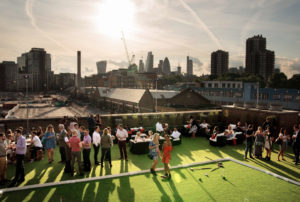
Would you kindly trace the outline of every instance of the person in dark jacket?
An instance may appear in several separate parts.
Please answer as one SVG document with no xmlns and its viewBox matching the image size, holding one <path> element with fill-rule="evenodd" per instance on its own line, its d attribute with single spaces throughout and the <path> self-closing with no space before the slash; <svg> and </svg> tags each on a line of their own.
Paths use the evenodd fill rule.
<svg viewBox="0 0 300 202">
<path fill-rule="evenodd" d="M 295 165 L 298 165 L 299 161 L 300 144 L 300 134 L 299 129 L 297 125 L 295 125 L 293 129 L 294 129 L 294 135 L 292 136 L 293 142 L 293 149 L 295 156 Z"/>
</svg>

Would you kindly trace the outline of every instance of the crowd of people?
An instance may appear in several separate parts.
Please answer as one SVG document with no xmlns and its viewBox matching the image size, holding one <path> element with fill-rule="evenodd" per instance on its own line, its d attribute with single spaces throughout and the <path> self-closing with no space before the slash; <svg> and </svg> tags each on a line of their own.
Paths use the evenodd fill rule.
<svg viewBox="0 0 300 202">
<path fill-rule="evenodd" d="M 247 159 L 249 154 L 249 157 L 253 159 L 256 158 L 263 159 L 262 155 L 265 148 L 266 156 L 263 158 L 267 161 L 271 161 L 271 155 L 274 142 L 279 145 L 279 151 L 277 155 L 277 160 L 280 161 L 282 160 L 285 161 L 284 154 L 288 146 L 288 141 L 292 144 L 295 157 L 294 161 L 296 165 L 299 163 L 300 136 L 299 131 L 299 126 L 294 124 L 293 131 L 293 135 L 289 134 L 286 129 L 281 128 L 278 135 L 276 133 L 275 127 L 274 125 L 269 117 L 267 117 L 265 122 L 255 130 L 253 124 L 249 124 L 245 123 L 243 127 L 240 121 L 234 126 L 235 128 L 233 130 L 233 124 L 229 124 L 227 129 L 224 131 L 224 135 L 228 138 L 233 137 L 236 132 L 242 132 L 246 140 L 246 145 L 244 158 Z M 220 132 L 218 126 L 215 126 L 212 133 L 211 138 L 213 139 L 217 137 Z M 254 145 L 254 151 L 252 150 Z"/>
<path fill-rule="evenodd" d="M 42 127 L 33 128 L 26 140 L 22 126 L 18 128 L 13 132 L 9 129 L 6 134 L 0 134 L 0 175 L 1 185 L 6 184 L 6 171 L 8 162 L 15 162 L 16 166 L 15 175 L 9 186 L 14 186 L 18 183 L 22 183 L 25 179 L 24 162 L 27 153 L 27 149 L 30 148 L 30 163 L 38 159 L 39 153 L 44 152 L 47 154 L 49 164 L 52 164 L 54 160 L 54 151 L 56 146 L 59 145 L 60 160 L 59 162 L 64 164 L 64 172 L 73 176 L 75 172 L 75 162 L 78 166 L 78 170 L 76 173 L 83 177 L 84 172 L 90 172 L 91 168 L 90 153 L 93 146 L 94 154 L 94 165 L 104 167 L 104 161 L 108 161 L 110 170 L 112 168 L 111 149 L 115 141 L 118 145 L 120 155 L 119 159 L 128 161 L 128 156 L 126 148 L 128 136 L 131 131 L 125 128 L 120 123 L 113 135 L 112 130 L 109 126 L 103 127 L 100 115 L 95 117 L 91 115 L 88 119 L 88 127 L 79 124 L 77 119 L 73 119 L 63 118 L 55 131 L 55 127 L 51 124 L 47 126 L 44 133 Z M 294 135 L 289 135 L 286 129 L 281 128 L 277 138 L 274 126 L 271 120 L 268 117 L 265 122 L 255 130 L 253 124 L 244 124 L 243 127 L 240 121 L 233 127 L 231 123 L 223 134 L 229 138 L 237 132 L 242 132 L 245 136 L 246 141 L 245 158 L 262 158 L 262 154 L 264 149 L 266 150 L 265 160 L 270 161 L 273 142 L 279 144 L 278 161 L 285 160 L 284 153 L 290 140 L 293 142 L 293 148 L 295 155 L 295 164 L 299 164 L 300 139 L 299 126 L 294 125 Z M 156 175 L 156 166 L 160 157 L 164 165 L 164 174 L 162 178 L 170 179 L 171 175 L 169 166 L 169 162 L 171 158 L 171 153 L 173 149 L 171 139 L 176 139 L 180 138 L 181 133 L 175 128 L 171 131 L 168 124 L 163 124 L 158 121 L 155 126 L 155 134 L 151 130 L 144 133 L 144 129 L 137 131 L 134 141 L 136 143 L 149 139 L 149 148 L 152 165 L 150 171 L 153 175 Z M 212 134 L 210 138 L 214 138 L 221 132 L 218 126 L 214 127 L 211 133 L 210 132 L 210 125 L 204 120 L 200 125 L 192 116 L 186 129 L 193 139 L 200 130 L 206 134 Z M 164 142 L 161 146 L 159 140 L 163 136 Z M 99 152 L 101 148 L 101 156 L 99 162 Z"/>
<path fill-rule="evenodd" d="M 100 165 L 102 169 L 104 166 L 104 161 L 108 161 L 109 165 L 109 168 L 112 168 L 111 148 L 114 144 L 114 140 L 117 139 L 120 155 L 119 159 L 128 161 L 128 156 L 126 148 L 126 142 L 128 138 L 128 131 L 120 123 L 117 127 L 115 134 L 113 135 L 110 127 L 103 127 L 99 115 L 97 120 L 94 117 L 90 116 L 88 122 L 88 128 L 82 125 L 80 126 L 77 119 L 69 120 L 65 116 L 57 127 L 58 129 L 56 132 L 54 126 L 50 123 L 46 128 L 44 133 L 42 127 L 32 128 L 29 135 L 25 133 L 22 127 L 17 128 L 13 133 L 12 130 L 8 130 L 6 134 L 0 133 L 0 185 L 3 185 L 7 183 L 6 174 L 7 164 L 10 162 L 15 162 L 16 168 L 15 176 L 9 185 L 11 187 L 21 183 L 25 180 L 24 163 L 25 158 L 28 157 L 28 152 L 30 152 L 29 159 L 31 163 L 38 160 L 38 152 L 41 152 L 48 157 L 48 163 L 51 164 L 54 162 L 54 155 L 55 147 L 59 146 L 60 159 L 59 163 L 64 163 L 64 172 L 73 176 L 75 172 L 75 163 L 77 163 L 78 169 L 77 174 L 83 176 L 85 172 L 90 172 L 91 168 L 90 154 L 92 146 L 94 150 L 94 162 L 95 166 Z M 166 155 L 165 148 L 170 148 L 171 144 L 168 138 L 170 134 L 164 133 L 166 140 L 166 146 L 163 147 L 163 161 L 165 165 L 166 173 L 165 177 L 171 176 L 167 165 L 170 159 L 170 154 Z M 150 130 L 146 136 L 151 139 L 150 146 L 158 134 L 154 134 Z M 135 140 L 139 141 L 141 132 L 138 132 Z M 99 162 L 99 151 L 101 148 L 101 156 Z M 91 133 L 90 129 L 92 126 L 94 127 Z M 165 126 L 164 131 L 169 131 Z M 155 174 L 155 166 L 152 173 Z M 156 157 L 152 158 L 155 162 Z"/>
</svg>

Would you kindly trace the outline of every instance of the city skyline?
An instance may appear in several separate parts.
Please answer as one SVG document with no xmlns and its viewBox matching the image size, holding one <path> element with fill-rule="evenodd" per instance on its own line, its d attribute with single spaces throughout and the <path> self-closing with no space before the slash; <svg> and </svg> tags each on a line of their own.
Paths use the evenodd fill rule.
<svg viewBox="0 0 300 202">
<path fill-rule="evenodd" d="M 176 71 L 178 63 L 186 73 L 186 56 L 190 55 L 193 60 L 194 74 L 210 74 L 210 58 L 211 52 L 221 49 L 229 52 L 229 67 L 245 66 L 245 53 L 246 39 L 255 35 L 261 34 L 268 39 L 267 47 L 276 52 L 275 68 L 279 67 L 289 77 L 293 74 L 300 72 L 299 46 L 300 42 L 300 28 L 297 23 L 300 16 L 297 11 L 300 6 L 299 1 L 252 1 L 246 4 L 242 1 L 213 2 L 207 1 L 184 0 L 168 1 L 170 0 L 159 1 L 111 0 L 109 4 L 108 0 L 97 1 L 91 0 L 83 2 L 79 1 L 46 1 L 40 2 L 32 0 L 23 1 L 5 0 L 0 3 L 1 13 L 0 23 L 1 33 L 0 61 L 16 60 L 18 56 L 34 47 L 43 48 L 52 55 L 52 68 L 55 73 L 64 72 L 76 72 L 76 51 L 81 49 L 82 57 L 82 76 L 97 73 L 96 62 L 100 60 L 108 60 L 107 71 L 122 67 L 126 67 L 127 63 L 125 52 L 121 38 L 121 30 L 123 25 L 129 53 L 136 55 L 136 65 L 142 56 L 145 64 L 148 51 L 152 51 L 154 58 L 153 64 L 156 68 L 160 60 L 168 56 L 171 66 L 171 71 Z M 111 12 L 101 12 L 106 8 Z"/>
</svg>

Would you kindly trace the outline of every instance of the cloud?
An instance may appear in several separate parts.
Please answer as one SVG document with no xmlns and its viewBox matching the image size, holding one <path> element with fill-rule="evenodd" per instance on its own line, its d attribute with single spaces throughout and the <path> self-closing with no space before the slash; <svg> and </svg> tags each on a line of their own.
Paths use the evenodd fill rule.
<svg viewBox="0 0 300 202">
<path fill-rule="evenodd" d="M 111 64 L 112 64 L 120 68 L 127 68 L 128 66 L 128 62 L 122 61 L 119 62 L 111 60 L 108 60 L 108 63 Z"/>
<path fill-rule="evenodd" d="M 28 17 L 32 26 L 46 38 L 58 46 L 68 51 L 71 51 L 67 47 L 63 45 L 59 42 L 50 36 L 37 25 L 36 20 L 33 14 L 33 9 L 34 1 L 36 0 L 27 0 L 25 6 L 25 10 L 26 14 Z"/>
<path fill-rule="evenodd" d="M 275 66 L 278 67 L 279 65 L 281 72 L 282 72 L 286 74 L 288 78 L 292 77 L 295 74 L 300 74 L 300 58 L 296 58 L 292 59 L 284 57 L 277 57 Z"/>
<path fill-rule="evenodd" d="M 195 11 L 183 0 L 178 0 L 187 11 L 190 12 L 190 13 L 201 27 L 207 34 L 219 49 L 223 49 L 223 48 L 219 40 L 209 28 L 203 21 Z"/>
<path fill-rule="evenodd" d="M 203 66 L 203 63 L 197 58 L 195 57 L 191 57 L 189 58 L 193 60 L 193 64 L 198 66 L 199 67 Z"/>
</svg>

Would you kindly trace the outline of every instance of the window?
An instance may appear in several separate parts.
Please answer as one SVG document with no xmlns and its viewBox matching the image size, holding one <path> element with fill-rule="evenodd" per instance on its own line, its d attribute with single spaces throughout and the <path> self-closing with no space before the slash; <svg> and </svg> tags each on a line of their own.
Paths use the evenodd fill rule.
<svg viewBox="0 0 300 202">
<path fill-rule="evenodd" d="M 226 87 L 224 82 L 222 85 L 222 88 L 225 88 Z"/>
<path fill-rule="evenodd" d="M 236 84 L 234 84 L 236 83 L 232 84 L 232 88 L 235 88 Z"/>
<path fill-rule="evenodd" d="M 231 86 L 229 82 L 227 85 L 227 88 L 230 88 Z"/>
<path fill-rule="evenodd" d="M 208 87 L 211 88 L 212 86 L 212 84 L 210 83 L 208 83 Z"/>
<path fill-rule="evenodd" d="M 214 88 L 218 88 L 218 84 L 216 82 L 214 85 Z"/>
<path fill-rule="evenodd" d="M 280 94 L 274 94 L 273 96 L 273 100 L 280 100 Z"/>
<path fill-rule="evenodd" d="M 237 88 L 241 88 L 240 84 L 237 84 Z"/>
<path fill-rule="evenodd" d="M 292 99 L 292 95 L 289 95 L 287 94 L 283 96 L 283 100 L 286 101 L 291 101 Z"/>
</svg>

